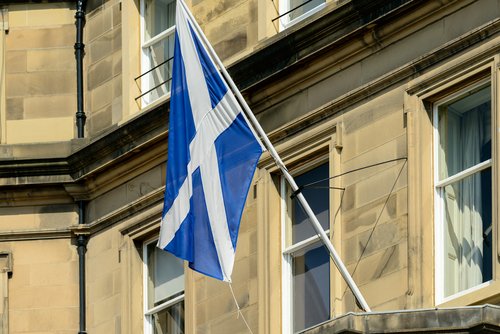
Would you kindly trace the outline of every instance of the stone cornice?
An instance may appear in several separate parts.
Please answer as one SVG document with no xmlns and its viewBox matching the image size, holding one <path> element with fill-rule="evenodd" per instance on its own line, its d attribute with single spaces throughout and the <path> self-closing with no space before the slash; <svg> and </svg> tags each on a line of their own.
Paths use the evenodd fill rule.
<svg viewBox="0 0 500 334">
<path fill-rule="evenodd" d="M 163 205 L 164 187 L 162 187 L 121 208 L 118 209 L 88 224 L 73 225 L 69 229 L 76 235 L 82 234 L 87 235 L 92 235 L 97 233 L 112 226 L 116 223 L 127 220 L 129 224 L 124 229 L 123 234 L 127 234 L 131 230 L 136 229 L 138 224 L 143 225 L 147 222 L 152 222 L 158 224 L 161 216 L 161 210 Z M 128 219 L 133 217 L 132 222 Z"/>
<path fill-rule="evenodd" d="M 117 158 L 124 159 L 131 155 L 139 154 L 162 141 L 166 141 L 166 137 L 168 125 L 168 116 L 169 104 L 165 103 L 133 119 L 118 127 L 108 130 L 106 134 L 101 137 L 94 140 L 68 157 L 68 162 L 71 167 L 71 175 L 76 180 L 83 178 L 111 162 L 117 162 Z"/>
<path fill-rule="evenodd" d="M 269 81 L 276 81 L 276 76 L 283 76 L 300 68 L 302 63 L 313 55 L 318 56 L 318 51 L 322 52 L 332 48 L 338 48 L 363 35 L 367 30 L 371 30 L 375 24 L 381 25 L 400 16 L 410 12 L 417 7 L 422 5 L 422 1 L 408 0 L 351 0 L 338 7 L 333 8 L 319 17 L 310 17 L 315 21 L 306 20 L 265 41 L 256 51 L 236 62 L 229 69 L 231 75 L 241 90 L 250 90 L 254 87 Z M 372 46 L 365 43 L 364 48 L 369 48 Z"/>
<path fill-rule="evenodd" d="M 473 0 L 446 0 L 439 3 L 428 1 L 376 1 L 364 7 L 363 1 L 351 1 L 340 7 L 327 12 L 321 17 L 299 27 L 297 31 L 288 32 L 289 29 L 265 42 L 266 48 L 258 51 L 241 60 L 241 73 L 234 72 L 238 80 L 238 75 L 256 78 L 246 86 L 236 81 L 242 89 L 255 114 L 259 114 L 318 82 L 330 77 L 350 66 L 356 64 L 412 34 L 474 2 Z M 288 59 L 278 68 L 271 70 L 274 66 L 270 61 L 275 55 L 278 60 L 284 57 Z M 344 30 L 336 25 L 336 21 L 342 22 L 351 29 Z M 280 42 L 284 44 L 282 52 L 278 49 Z M 308 36 L 315 41 L 309 43 Z M 374 9 L 369 5 L 381 6 Z M 248 75 L 258 71 L 256 76 Z M 325 36 L 318 39 L 313 36 Z"/>
<path fill-rule="evenodd" d="M 2 186 L 0 194 L 0 203 L 8 198 L 3 198 L 2 194 L 12 196 L 13 192 L 23 192 L 19 189 L 35 185 L 49 187 L 58 185 L 77 199 L 89 199 L 109 189 L 113 181 L 120 178 L 124 180 L 131 178 L 142 170 L 146 164 L 158 164 L 166 160 L 168 116 L 168 102 L 128 121 L 120 126 L 116 126 L 100 137 L 91 141 L 87 139 L 73 140 L 73 147 L 80 147 L 71 154 L 64 156 L 65 150 L 61 150 L 61 157 L 29 159 L 0 159 L 0 186 Z M 35 144 L 30 150 L 36 150 Z"/>
<path fill-rule="evenodd" d="M 15 231 L 0 231 L 0 241 L 4 242 L 9 241 L 18 241 L 35 240 L 58 239 L 66 239 L 71 238 L 73 234 L 69 228 L 64 229 L 35 229 Z"/>
<path fill-rule="evenodd" d="M 120 222 L 127 221 L 127 225 L 121 228 L 120 232 L 125 235 L 129 235 L 136 234 L 145 229 L 158 228 L 163 204 L 163 200 L 164 186 L 136 200 L 131 203 L 87 224 L 76 224 L 64 228 L 50 229 L 32 229 L 13 231 L 0 231 L 0 241 L 14 241 L 31 240 L 54 239 L 65 239 L 80 235 L 86 235 L 91 236 L 109 228 Z"/>
<path fill-rule="evenodd" d="M 272 142 L 277 143 L 284 139 L 294 135 L 311 126 L 319 123 L 343 110 L 360 102 L 367 98 L 376 94 L 393 85 L 412 78 L 442 61 L 450 57 L 461 53 L 471 46 L 482 42 L 500 33 L 500 19 L 496 19 L 460 37 L 425 55 L 390 72 L 385 75 L 354 90 L 305 115 L 299 119 L 269 133 L 268 136 Z M 480 53 L 458 62 L 455 66 L 451 66 L 445 71 L 427 80 L 422 81 L 407 90 L 409 94 L 422 90 L 427 86 L 440 81 L 454 73 L 459 73 L 484 64 L 500 51 L 500 43 L 494 41 L 484 47 Z"/>
<path fill-rule="evenodd" d="M 500 314 L 500 306 L 486 305 L 451 308 L 404 310 L 381 312 L 355 313 L 348 313 L 307 330 L 302 331 L 303 334 L 356 333 L 447 333 L 496 333 L 500 332 L 500 327 L 498 321 Z"/>
</svg>

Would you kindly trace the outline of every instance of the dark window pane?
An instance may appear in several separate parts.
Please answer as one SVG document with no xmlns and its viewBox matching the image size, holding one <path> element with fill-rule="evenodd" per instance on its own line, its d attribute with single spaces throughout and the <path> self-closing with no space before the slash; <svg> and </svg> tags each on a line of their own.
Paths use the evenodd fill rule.
<svg viewBox="0 0 500 334">
<path fill-rule="evenodd" d="M 329 182 L 327 179 L 329 176 L 329 169 L 328 162 L 300 175 L 295 178 L 296 182 L 299 186 L 326 179 L 326 180 L 310 187 L 306 187 L 302 192 L 322 226 L 325 230 L 329 229 Z M 316 234 L 308 218 L 297 199 L 294 198 L 292 208 L 292 242 L 295 243 L 308 238 Z"/>
<path fill-rule="evenodd" d="M 175 0 L 146 0 L 145 5 L 145 28 L 146 40 L 151 38 L 171 27 L 175 24 L 175 8 L 176 4 Z"/>
<path fill-rule="evenodd" d="M 293 305 L 294 309 L 293 322 L 294 331 L 298 331 L 312 326 L 329 319 L 330 309 L 330 280 L 329 257 L 328 253 L 324 246 L 318 243 L 318 244 L 311 246 L 305 251 L 293 256 Z"/>
<path fill-rule="evenodd" d="M 174 298 L 183 293 L 184 287 L 184 270 L 183 261 L 171 254 L 156 247 L 156 243 L 147 244 L 148 264 L 148 309 L 159 305 L 170 299 Z"/>
</svg>

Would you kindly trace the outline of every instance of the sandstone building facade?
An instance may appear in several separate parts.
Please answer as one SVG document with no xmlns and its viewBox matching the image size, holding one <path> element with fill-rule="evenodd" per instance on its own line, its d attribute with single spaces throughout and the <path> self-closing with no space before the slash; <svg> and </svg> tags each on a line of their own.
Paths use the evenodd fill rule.
<svg viewBox="0 0 500 334">
<path fill-rule="evenodd" d="M 289 169 L 299 183 L 374 313 L 363 315 L 268 154 L 262 156 L 250 188 L 240 229 L 232 286 L 243 315 L 253 333 L 466 332 L 500 332 L 499 162 L 500 78 L 500 0 L 222 0 L 192 0 L 187 3 Z M 190 271 L 183 263 L 155 248 L 163 202 L 175 9 L 175 0 L 134 0 L 40 1 L 7 0 L 0 3 L 0 324 L 0 333 L 249 333 L 226 284 Z M 79 94 L 75 53 L 78 13 L 84 13 L 83 100 Z M 86 114 L 81 136 L 76 125 L 79 102 Z"/>
</svg>

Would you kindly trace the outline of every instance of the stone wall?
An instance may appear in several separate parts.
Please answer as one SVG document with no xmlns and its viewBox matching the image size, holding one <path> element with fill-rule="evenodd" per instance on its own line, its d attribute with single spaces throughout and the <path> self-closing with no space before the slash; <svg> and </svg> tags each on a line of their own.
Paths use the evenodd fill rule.
<svg viewBox="0 0 500 334">
<path fill-rule="evenodd" d="M 9 30 L 5 37 L 6 58 L 5 62 L 6 74 L 6 111 L 5 138 L 7 144 L 68 140 L 74 137 L 74 115 L 76 111 L 76 70 L 73 46 L 75 41 L 74 12 L 74 5 L 67 3 L 44 3 L 46 4 L 12 5 L 8 6 L 9 24 Z"/>
<path fill-rule="evenodd" d="M 11 253 L 13 262 L 12 271 L 9 281 L 8 299 L 9 307 L 9 334 L 31 332 L 59 333 L 64 334 L 74 333 L 78 326 L 78 263 L 76 249 L 71 243 L 69 238 L 58 240 L 42 240 L 7 242 L 1 242 L 0 251 Z"/>
<path fill-rule="evenodd" d="M 103 334 L 116 333 L 121 333 L 122 294 L 121 273 L 122 266 L 119 251 L 121 234 L 118 231 L 118 227 L 92 236 L 89 241 L 86 255 L 87 263 L 87 296 L 88 306 L 87 329 L 89 333 Z"/>
<path fill-rule="evenodd" d="M 48 3 L 38 4 L 8 5 L 9 29 L 5 37 L 6 99 L 5 132 L 3 136 L 7 144 L 59 141 L 74 139 L 75 134 L 74 115 L 76 111 L 76 65 L 74 53 L 75 33 L 75 8 L 73 3 Z M 121 34 L 121 1 L 107 1 L 97 7 L 94 2 L 89 3 L 84 34 L 86 49 L 84 60 L 85 108 L 87 119 L 86 134 L 94 137 L 122 119 Z"/>
<path fill-rule="evenodd" d="M 344 176 L 340 182 L 345 190 L 341 206 L 342 214 L 341 228 L 343 260 L 369 305 L 376 310 L 392 309 L 403 309 L 405 305 L 405 296 L 408 287 L 407 282 L 407 191 L 406 136 L 402 108 L 404 92 L 400 87 L 390 91 L 357 108 L 344 114 L 343 119 L 343 146 L 341 156 L 342 173 L 392 159 L 403 158 L 402 160 L 364 169 Z M 351 292 L 345 294 L 346 311 L 356 311 Z M 341 299 L 345 296 L 336 296 Z"/>
<path fill-rule="evenodd" d="M 122 39 L 121 30 L 121 1 L 116 0 L 106 2 L 88 13 L 86 26 L 84 34 L 86 47 L 86 56 L 84 60 L 86 71 L 86 93 L 87 131 L 91 138 L 101 133 L 113 124 L 117 124 L 122 118 L 122 60 L 121 43 Z"/>
<path fill-rule="evenodd" d="M 204 31 L 221 60 L 225 61 L 229 61 L 231 57 L 247 52 L 253 48 L 257 43 L 258 21 L 257 13 L 258 1 L 252 0 L 239 1 L 237 0 L 211 1 L 191 0 L 191 6 L 192 10 L 198 22 Z"/>
<path fill-rule="evenodd" d="M 61 204 L 57 205 L 53 204 L 52 205 L 28 206 L 15 206 L 13 205 L 2 207 L 0 215 L 0 233 L 16 232 L 23 231 L 38 231 L 64 229 L 74 224 L 78 224 L 78 218 L 73 204 Z"/>
</svg>

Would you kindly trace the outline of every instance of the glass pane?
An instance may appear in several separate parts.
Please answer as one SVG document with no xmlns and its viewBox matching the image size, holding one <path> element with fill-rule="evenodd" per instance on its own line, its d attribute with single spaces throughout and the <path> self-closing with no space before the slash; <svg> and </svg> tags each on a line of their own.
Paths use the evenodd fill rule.
<svg viewBox="0 0 500 334">
<path fill-rule="evenodd" d="M 162 32 L 175 25 L 175 8 L 176 4 L 175 0 L 145 0 L 145 16 L 144 14 L 145 22 L 145 41 L 146 41 L 157 35 Z"/>
<path fill-rule="evenodd" d="M 481 162 L 491 158 L 491 90 L 489 85 L 464 95 L 448 103 L 438 106 L 438 125 L 440 142 L 439 153 L 439 179 L 441 180 L 458 173 Z"/>
<path fill-rule="evenodd" d="M 305 188 L 302 192 L 319 221 L 321 225 L 325 230 L 329 229 L 329 179 L 329 167 L 327 162 L 305 173 L 295 177 L 295 181 L 299 186 L 304 185 L 321 180 L 326 180 Z M 292 242 L 293 244 L 306 239 L 316 234 L 308 218 L 298 200 L 295 197 L 292 204 L 292 226 L 291 230 L 292 234 Z"/>
<path fill-rule="evenodd" d="M 165 251 L 158 249 L 155 243 L 147 245 L 149 282 L 148 291 L 148 308 L 151 308 L 160 304 L 181 294 L 184 289 L 184 268 L 182 260 Z"/>
<path fill-rule="evenodd" d="M 183 301 L 176 304 L 153 315 L 153 334 L 184 334 L 184 303 Z"/>
<path fill-rule="evenodd" d="M 448 186 L 441 190 L 444 201 L 444 225 L 445 234 L 444 239 L 445 272 L 444 293 L 446 297 L 488 281 L 492 279 L 492 235 L 491 230 L 492 218 L 492 200 L 491 167 Z"/>
<path fill-rule="evenodd" d="M 308 2 L 307 0 L 290 0 L 290 5 L 289 10 L 292 10 L 289 15 L 290 15 L 290 20 L 292 20 L 308 12 L 318 6 L 326 2 L 324 1 L 326 0 L 313 0 Z"/>
<path fill-rule="evenodd" d="M 329 257 L 328 252 L 322 244 L 315 244 L 299 254 L 294 254 L 293 259 L 293 307 L 294 309 L 293 322 L 294 332 L 299 331 L 329 319 L 330 309 L 330 280 Z"/>
<path fill-rule="evenodd" d="M 149 67 L 144 69 L 145 76 L 144 81 L 146 84 L 142 90 L 144 93 L 151 90 L 148 94 L 144 96 L 145 102 L 149 103 L 155 100 L 169 92 L 171 88 L 171 83 L 174 47 L 174 34 L 172 34 L 145 49 L 148 61 Z"/>
</svg>

